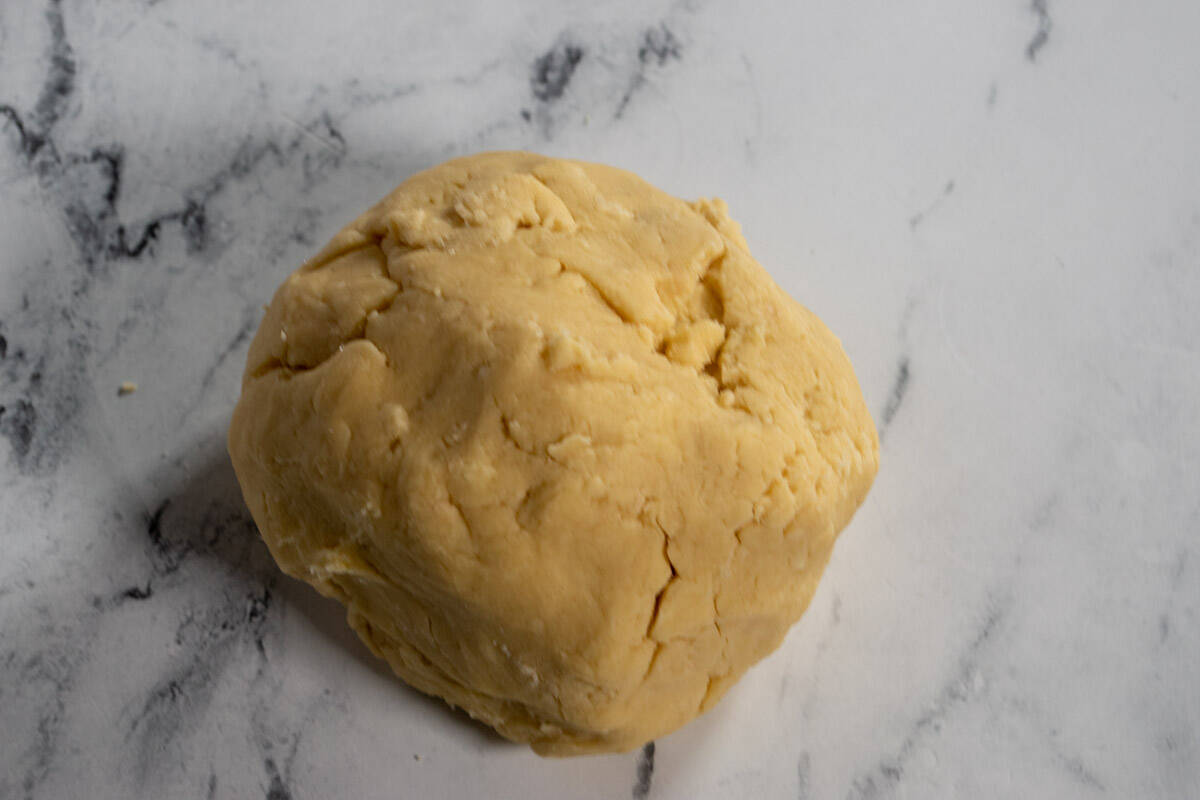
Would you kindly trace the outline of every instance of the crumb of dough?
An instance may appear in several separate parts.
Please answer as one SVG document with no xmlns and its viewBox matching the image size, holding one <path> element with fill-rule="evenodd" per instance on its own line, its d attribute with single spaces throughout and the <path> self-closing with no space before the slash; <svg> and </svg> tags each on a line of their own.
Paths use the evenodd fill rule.
<svg viewBox="0 0 1200 800">
<path fill-rule="evenodd" d="M 137 391 L 138 385 L 131 381 L 123 381 L 118 388 L 118 396 L 127 396 Z"/>
</svg>

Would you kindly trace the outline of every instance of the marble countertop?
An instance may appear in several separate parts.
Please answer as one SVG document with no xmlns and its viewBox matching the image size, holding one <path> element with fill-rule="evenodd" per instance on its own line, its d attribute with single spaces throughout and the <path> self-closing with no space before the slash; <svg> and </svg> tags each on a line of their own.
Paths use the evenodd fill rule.
<svg viewBox="0 0 1200 800">
<path fill-rule="evenodd" d="M 0 798 L 526 798 L 1200 797 L 1200 5 L 1185 0 L 743 4 L 708 2 L 333 3 L 34 0 L 0 7 Z M 276 572 L 241 502 L 222 443 L 249 338 L 275 285 L 333 232 L 411 172 L 460 153 L 518 147 L 618 164 L 683 197 L 717 194 L 728 200 L 760 259 L 786 289 L 825 319 L 849 351 L 882 433 L 881 473 L 866 504 L 844 535 L 812 607 L 777 653 L 750 672 L 713 712 L 640 753 L 543 761 L 395 682 L 347 630 L 338 607 Z"/>
</svg>

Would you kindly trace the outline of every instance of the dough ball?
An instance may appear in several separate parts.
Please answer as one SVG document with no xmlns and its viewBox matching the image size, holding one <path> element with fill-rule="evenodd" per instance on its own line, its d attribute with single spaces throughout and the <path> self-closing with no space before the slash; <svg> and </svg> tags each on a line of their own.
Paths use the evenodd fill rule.
<svg viewBox="0 0 1200 800">
<path fill-rule="evenodd" d="M 850 364 L 838 341 L 814 315 L 788 297 L 755 260 L 722 201 L 682 202 L 619 169 L 522 153 L 489 153 L 451 161 L 412 177 L 339 234 L 279 288 L 252 344 L 228 445 L 246 501 L 279 567 L 344 604 L 353 629 L 403 680 L 546 755 L 629 750 L 678 727 L 712 706 L 749 667 L 776 648 L 810 601 L 837 535 L 863 500 L 877 469 L 878 439 Z"/>
</svg>

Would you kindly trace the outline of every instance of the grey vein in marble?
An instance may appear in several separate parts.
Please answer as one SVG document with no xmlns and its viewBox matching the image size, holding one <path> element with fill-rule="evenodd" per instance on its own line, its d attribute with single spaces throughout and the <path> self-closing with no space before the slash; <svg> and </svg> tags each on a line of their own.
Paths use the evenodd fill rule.
<svg viewBox="0 0 1200 800">
<path fill-rule="evenodd" d="M 912 215 L 909 219 L 909 227 L 914 231 L 921 225 L 930 214 L 934 211 L 954 192 L 956 182 L 952 179 L 947 181 L 942 190 L 924 209 Z"/>
<path fill-rule="evenodd" d="M 1053 26 L 1053 22 L 1049 13 L 1048 0 L 1031 0 L 1030 8 L 1036 20 L 1036 31 L 1026 47 L 1026 57 L 1031 62 L 1036 61 L 1038 54 L 1047 43 Z"/>
<path fill-rule="evenodd" d="M 896 377 L 886 403 L 878 418 L 878 432 L 881 443 L 884 441 L 887 431 L 900 408 L 908 388 L 910 377 L 910 360 L 907 355 L 900 359 L 896 372 Z"/>
<path fill-rule="evenodd" d="M 664 67 L 669 61 L 676 61 L 682 59 L 682 47 L 676 36 L 664 21 L 657 26 L 646 31 L 637 52 L 638 65 L 627 89 L 621 97 L 613 115 L 615 119 L 621 119 L 635 94 L 646 85 L 648 70 Z"/>
<path fill-rule="evenodd" d="M 642 748 L 638 758 L 636 773 L 636 779 L 631 792 L 632 800 L 645 800 L 649 797 L 652 785 L 655 762 L 656 743 L 651 741 Z"/>
<path fill-rule="evenodd" d="M 534 59 L 530 81 L 531 91 L 535 99 L 544 103 L 552 103 L 562 97 L 575 71 L 585 54 L 584 48 L 571 42 L 569 38 L 562 37 L 561 41 L 545 53 Z"/>
<path fill-rule="evenodd" d="M 943 719 L 954 710 L 957 705 L 968 700 L 975 689 L 980 650 L 992 645 L 997 630 L 1008 612 L 1009 603 L 997 603 L 989 610 L 959 661 L 957 670 L 942 688 L 928 710 L 918 718 L 894 754 L 886 758 L 873 770 L 854 779 L 847 797 L 856 800 L 869 800 L 894 791 L 904 776 L 904 769 L 921 739 L 930 731 L 939 731 Z"/>
</svg>

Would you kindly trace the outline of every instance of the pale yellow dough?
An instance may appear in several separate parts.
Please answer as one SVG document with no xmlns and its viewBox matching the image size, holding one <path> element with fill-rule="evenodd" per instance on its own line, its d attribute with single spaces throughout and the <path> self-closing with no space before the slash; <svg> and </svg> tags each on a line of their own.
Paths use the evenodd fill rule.
<svg viewBox="0 0 1200 800">
<path fill-rule="evenodd" d="M 353 629 L 410 685 L 448 701 L 510 738 L 547 755 L 629 750 L 678 727 L 713 705 L 747 668 L 776 648 L 810 601 L 837 536 L 865 497 L 877 469 L 878 437 L 841 344 L 815 316 L 786 295 L 755 260 L 721 200 L 685 203 L 616 168 L 520 153 L 489 153 L 458 159 L 414 176 L 340 233 L 279 288 L 253 341 L 228 445 L 248 505 L 280 568 L 344 603 Z"/>
</svg>

